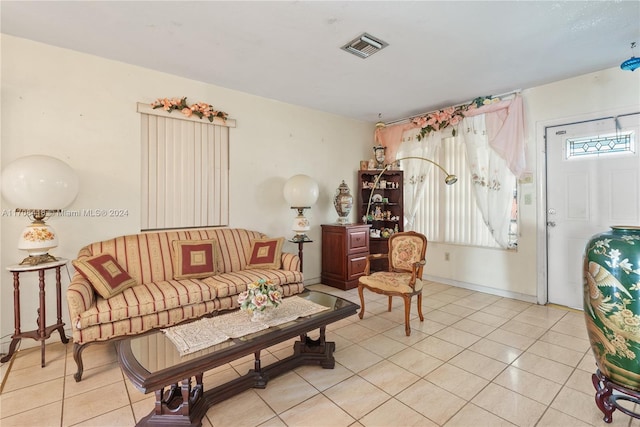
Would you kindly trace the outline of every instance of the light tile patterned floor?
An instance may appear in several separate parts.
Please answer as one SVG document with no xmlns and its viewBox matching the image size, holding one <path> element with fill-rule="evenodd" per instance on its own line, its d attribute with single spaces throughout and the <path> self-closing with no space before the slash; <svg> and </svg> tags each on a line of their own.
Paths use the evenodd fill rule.
<svg viewBox="0 0 640 427">
<path fill-rule="evenodd" d="M 300 368 L 272 380 L 265 390 L 249 390 L 210 409 L 202 425 L 215 427 L 238 426 L 526 426 L 617 426 L 640 427 L 640 422 L 616 410 L 612 424 L 605 424 L 594 402 L 594 391 L 590 379 L 595 367 L 581 313 L 556 307 L 548 307 L 430 282 L 424 290 L 424 323 L 418 321 L 414 301 L 411 337 L 404 335 L 402 302 L 396 298 L 393 312 L 386 312 L 387 298 L 365 291 L 367 313 L 362 321 L 356 315 L 328 327 L 327 337 L 336 343 L 336 367 L 331 371 L 312 366 Z M 18 352 L 13 361 L 2 365 L 3 389 L 0 398 L 0 426 L 131 426 L 153 408 L 153 395 L 143 395 L 133 387 L 119 369 L 113 345 L 93 345 L 84 350 L 85 372 L 81 383 L 74 382 L 75 365 L 72 356 L 72 344 L 65 345 L 51 341 L 46 350 L 47 367 L 39 368 L 40 350 L 33 348 Z M 245 358 L 205 374 L 205 387 L 234 378 L 252 368 L 252 359 Z M 291 341 L 269 349 L 263 364 L 291 354 Z M 313 285 L 314 289 L 332 293 L 359 303 L 356 290 L 342 291 L 322 285 Z"/>
</svg>

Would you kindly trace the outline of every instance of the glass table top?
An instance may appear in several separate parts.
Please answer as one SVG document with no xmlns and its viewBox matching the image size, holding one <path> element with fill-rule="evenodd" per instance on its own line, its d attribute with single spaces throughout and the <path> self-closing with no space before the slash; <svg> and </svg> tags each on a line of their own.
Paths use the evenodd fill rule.
<svg viewBox="0 0 640 427">
<path fill-rule="evenodd" d="M 284 334 L 298 330 L 303 324 L 312 323 L 323 323 L 323 319 L 327 320 L 325 324 L 336 320 L 331 320 L 340 312 L 349 311 L 354 315 L 359 306 L 352 302 L 345 299 L 321 292 L 307 290 L 297 296 L 327 307 L 327 310 L 270 328 L 266 329 L 238 338 L 233 338 L 216 345 L 182 356 L 171 340 L 160 330 L 151 333 L 129 338 L 128 343 L 132 355 L 144 370 L 152 374 L 191 361 L 196 364 L 198 359 L 212 358 L 218 355 L 222 356 L 229 353 L 241 352 L 244 348 L 254 347 L 269 337 L 279 333 Z M 298 336 L 294 333 L 291 338 Z M 221 311 L 220 316 L 226 313 Z M 340 318 L 347 317 L 341 314 Z"/>
</svg>

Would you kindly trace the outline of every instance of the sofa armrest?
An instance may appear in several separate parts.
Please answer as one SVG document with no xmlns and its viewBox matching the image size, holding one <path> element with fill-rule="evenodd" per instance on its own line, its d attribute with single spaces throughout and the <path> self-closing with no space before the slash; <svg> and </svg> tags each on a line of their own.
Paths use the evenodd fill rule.
<svg viewBox="0 0 640 427">
<path fill-rule="evenodd" d="M 300 271 L 301 265 L 301 261 L 299 256 L 295 254 L 283 252 L 281 257 L 282 263 L 282 269 L 292 271 Z"/>
<path fill-rule="evenodd" d="M 88 280 L 76 272 L 73 276 L 71 281 L 67 289 L 66 294 L 69 312 L 71 321 L 74 327 L 81 314 L 88 310 L 96 301 L 95 291 Z"/>
</svg>

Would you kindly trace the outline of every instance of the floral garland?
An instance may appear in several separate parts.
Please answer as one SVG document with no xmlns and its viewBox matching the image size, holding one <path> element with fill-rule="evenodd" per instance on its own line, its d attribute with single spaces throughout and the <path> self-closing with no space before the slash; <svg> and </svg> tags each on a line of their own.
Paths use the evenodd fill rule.
<svg viewBox="0 0 640 427">
<path fill-rule="evenodd" d="M 214 118 L 218 117 L 224 120 L 228 119 L 228 113 L 214 109 L 213 106 L 202 102 L 196 103 L 191 105 L 187 104 L 186 97 L 180 98 L 160 98 L 153 102 L 151 105 L 153 109 L 162 108 L 169 113 L 174 110 L 180 110 L 181 113 L 188 117 L 194 115 L 202 119 L 203 117 L 207 118 L 210 122 L 213 122 Z"/>
<path fill-rule="evenodd" d="M 468 109 L 472 109 L 479 108 L 486 105 L 499 102 L 501 98 L 494 98 L 490 95 L 488 96 L 475 98 L 468 106 Z"/>
<path fill-rule="evenodd" d="M 464 117 L 464 112 L 470 109 L 478 108 L 492 103 L 499 102 L 501 98 L 494 98 L 490 95 L 476 98 L 469 104 L 456 107 L 450 107 L 413 118 L 412 123 L 420 127 L 420 131 L 416 138 L 420 141 L 425 138 L 430 132 L 441 130 L 449 126 L 453 126 L 459 123 Z M 456 129 L 452 129 L 452 136 L 456 136 Z"/>
<path fill-rule="evenodd" d="M 420 127 L 420 133 L 416 136 L 419 141 L 426 137 L 430 132 L 444 129 L 446 127 L 458 124 L 464 116 L 463 113 L 467 110 L 467 106 L 454 107 L 450 107 L 421 116 L 413 118 L 412 122 Z M 456 132 L 454 128 L 451 135 L 455 136 Z"/>
</svg>

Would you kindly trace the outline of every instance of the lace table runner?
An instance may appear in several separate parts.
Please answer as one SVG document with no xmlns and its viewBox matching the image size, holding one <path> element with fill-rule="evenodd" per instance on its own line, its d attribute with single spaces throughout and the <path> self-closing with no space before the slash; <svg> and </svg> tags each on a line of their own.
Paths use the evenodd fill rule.
<svg viewBox="0 0 640 427">
<path fill-rule="evenodd" d="M 237 338 L 288 322 L 298 318 L 308 316 L 329 309 L 329 308 L 297 296 L 285 298 L 278 308 L 271 308 L 271 316 L 260 321 L 253 321 L 248 313 L 240 310 L 210 318 L 206 318 L 182 325 L 161 330 L 175 345 L 181 356 L 195 352 L 220 343 L 232 338 Z"/>
</svg>

